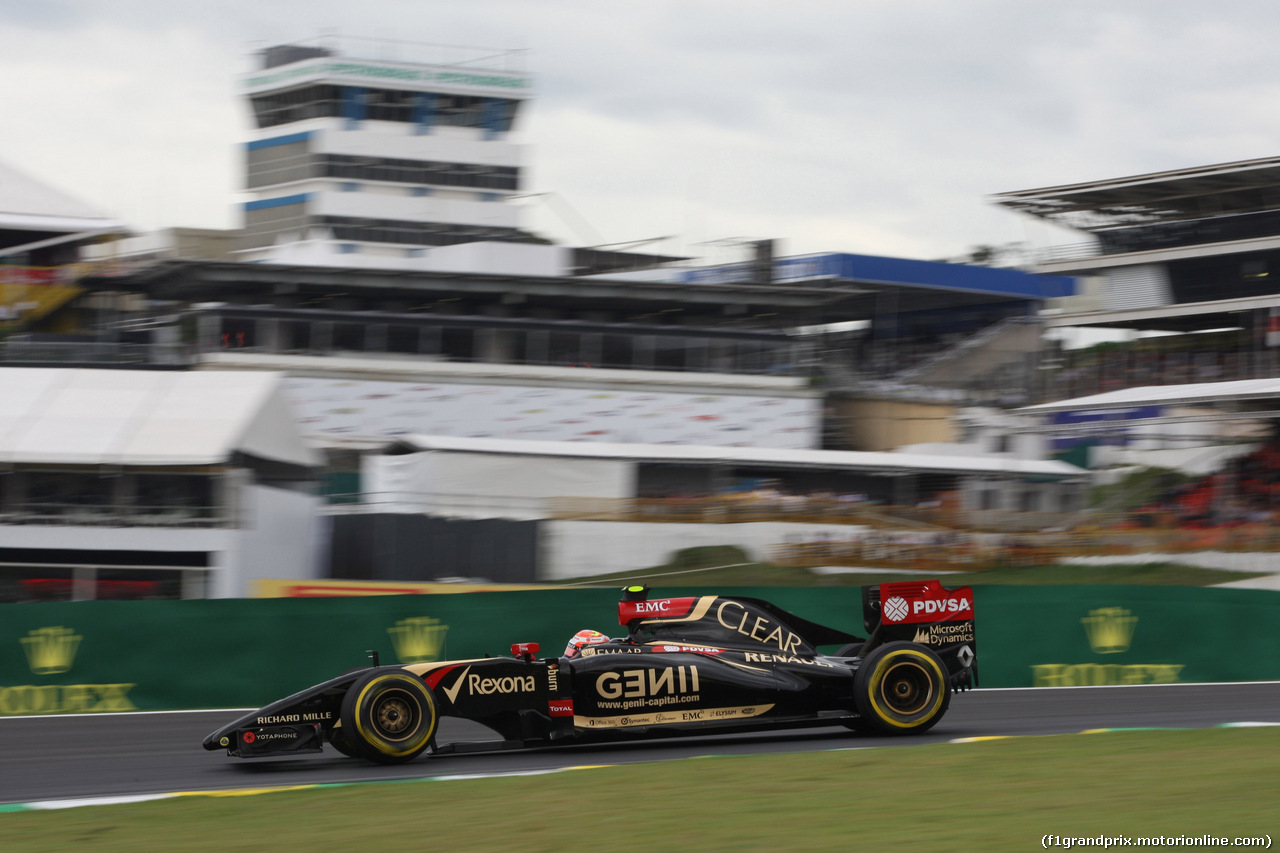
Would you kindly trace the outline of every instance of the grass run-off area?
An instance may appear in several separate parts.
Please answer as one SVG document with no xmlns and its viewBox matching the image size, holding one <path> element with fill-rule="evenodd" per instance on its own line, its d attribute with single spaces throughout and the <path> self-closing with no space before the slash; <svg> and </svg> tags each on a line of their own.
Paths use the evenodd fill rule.
<svg viewBox="0 0 1280 853">
<path fill-rule="evenodd" d="M 893 571 L 817 572 L 809 568 L 749 562 L 744 552 L 735 546 L 693 548 L 680 551 L 672 562 L 666 565 L 638 571 L 574 579 L 568 586 L 610 586 L 642 581 L 656 587 L 695 586 L 707 588 L 733 586 L 858 586 L 920 578 L 920 574 Z M 944 579 L 947 587 L 982 584 L 1067 585 L 1076 584 L 1116 584 L 1206 586 L 1259 577 L 1260 573 L 1207 569 L 1175 563 L 1120 564 L 1076 565 L 1060 564 L 990 569 L 978 572 L 941 572 L 936 576 Z"/>
<path fill-rule="evenodd" d="M 706 758 L 505 778 L 384 783 L 290 791 L 252 796 L 187 797 L 144 803 L 0 814 L 0 834 L 5 852 L 95 851 L 430 850 L 467 851 L 667 851 L 1038 850 L 1043 836 L 1262 836 L 1280 831 L 1280 728 L 1219 729 L 1112 732 L 782 755 Z M 431 774 L 430 760 L 421 760 L 423 775 Z"/>
</svg>

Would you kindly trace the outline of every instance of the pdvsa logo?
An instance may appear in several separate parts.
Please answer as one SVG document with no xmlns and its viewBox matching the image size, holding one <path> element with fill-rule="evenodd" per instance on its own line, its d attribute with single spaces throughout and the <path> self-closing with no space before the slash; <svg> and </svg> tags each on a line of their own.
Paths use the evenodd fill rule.
<svg viewBox="0 0 1280 853">
<path fill-rule="evenodd" d="M 934 600 L 934 599 L 916 600 L 912 606 L 913 615 L 939 615 L 973 610 L 971 603 L 967 598 L 961 597 Z"/>
<path fill-rule="evenodd" d="M 901 621 L 906 618 L 909 613 L 909 606 L 906 600 L 899 596 L 893 596 L 884 602 L 883 607 L 883 611 L 886 621 L 895 622 Z"/>
<path fill-rule="evenodd" d="M 945 617 L 957 614 L 972 614 L 973 608 L 971 599 L 964 595 L 938 598 L 921 598 L 910 601 L 900 596 L 892 596 L 883 603 L 882 610 L 886 622 L 923 621 L 922 617 Z"/>
</svg>

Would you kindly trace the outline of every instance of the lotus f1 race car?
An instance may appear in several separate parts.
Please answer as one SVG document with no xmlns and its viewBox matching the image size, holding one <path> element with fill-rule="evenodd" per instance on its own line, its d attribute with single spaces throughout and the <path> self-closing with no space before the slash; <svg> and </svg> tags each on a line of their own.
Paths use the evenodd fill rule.
<svg viewBox="0 0 1280 853">
<path fill-rule="evenodd" d="M 346 673 L 236 719 L 205 737 L 203 747 L 242 758 L 319 752 L 326 742 L 342 754 L 385 764 L 405 762 L 426 751 L 442 753 L 554 745 L 636 737 L 657 737 L 840 724 L 855 730 L 883 734 L 923 733 L 946 713 L 952 693 L 978 684 L 972 589 L 947 589 L 932 580 L 882 584 L 862 588 L 865 638 L 815 624 L 759 599 L 713 596 L 649 599 L 647 586 L 626 587 L 617 611 L 627 636 L 568 650 L 566 656 L 538 659 L 536 643 L 513 644 L 511 656 L 387 666 L 374 665 Z M 437 725 L 441 716 L 463 717 L 489 727 L 502 739 L 475 743 L 437 743 Z M 840 646 L 833 654 L 818 653 L 819 646 Z"/>
</svg>

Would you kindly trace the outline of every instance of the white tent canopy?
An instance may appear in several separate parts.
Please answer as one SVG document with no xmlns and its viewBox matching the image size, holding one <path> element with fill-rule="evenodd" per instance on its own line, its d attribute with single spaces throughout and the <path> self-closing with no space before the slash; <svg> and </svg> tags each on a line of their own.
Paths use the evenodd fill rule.
<svg viewBox="0 0 1280 853">
<path fill-rule="evenodd" d="M 1134 387 L 1082 397 L 1063 400 L 1021 408 L 1017 411 L 1032 414 L 1042 414 L 1089 409 L 1110 409 L 1162 405 L 1206 405 L 1234 401 L 1280 398 L 1280 378 L 1267 378 L 1206 383 Z"/>
<path fill-rule="evenodd" d="M 751 465 L 869 472 L 975 474 L 1069 478 L 1082 476 L 1088 472 L 1064 462 L 993 456 L 960 456 L 917 453 L 837 451 L 803 449 L 582 442 L 558 442 L 414 435 L 401 437 L 392 450 L 445 451 L 489 454 L 629 460 L 637 462 Z"/>
<path fill-rule="evenodd" d="M 18 230 L 62 233 L 106 230 L 111 233 L 122 233 L 127 231 L 124 223 L 106 216 L 97 210 L 5 164 L 0 162 L 0 227 Z"/>
<path fill-rule="evenodd" d="M 0 463 L 79 465 L 202 465 L 226 463 L 237 453 L 308 468 L 322 463 L 317 453 L 305 444 L 280 391 L 282 374 L 254 372 L 185 372 L 48 368 L 0 368 Z"/>
<path fill-rule="evenodd" d="M 526 519 L 545 518 L 543 501 L 560 497 L 612 499 L 635 498 L 640 463 L 659 463 L 709 467 L 717 465 L 775 468 L 785 470 L 861 471 L 869 474 L 948 473 L 1065 480 L 1083 476 L 1086 472 L 1068 463 L 991 457 L 967 457 L 901 453 L 874 453 L 737 447 L 534 441 L 413 435 L 403 436 L 380 455 L 364 457 L 364 500 L 387 512 L 422 512 L 460 517 L 500 517 Z"/>
</svg>

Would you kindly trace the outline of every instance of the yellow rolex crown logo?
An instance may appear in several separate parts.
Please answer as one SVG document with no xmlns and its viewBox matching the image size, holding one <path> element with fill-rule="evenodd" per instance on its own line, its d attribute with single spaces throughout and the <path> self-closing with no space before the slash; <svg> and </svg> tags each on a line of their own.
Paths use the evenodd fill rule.
<svg viewBox="0 0 1280 853">
<path fill-rule="evenodd" d="M 1118 607 L 1109 607 L 1091 610 L 1088 617 L 1082 619 L 1091 648 L 1095 653 L 1106 654 L 1123 652 L 1128 650 L 1138 620 L 1129 610 Z"/>
<path fill-rule="evenodd" d="M 83 638 L 71 629 L 58 626 L 42 628 L 30 631 L 27 637 L 21 639 L 32 672 L 40 675 L 64 673 L 71 669 L 78 647 Z"/>
<path fill-rule="evenodd" d="M 393 628 L 388 629 L 399 660 L 404 663 L 414 663 L 438 660 L 448 626 L 440 624 L 438 620 L 430 617 L 415 617 L 398 621 Z"/>
</svg>

